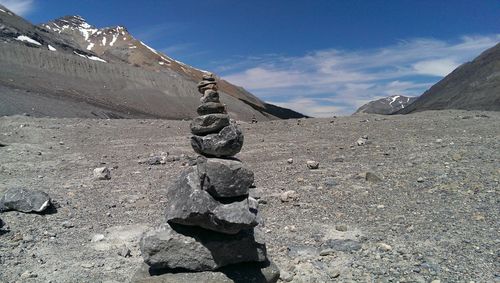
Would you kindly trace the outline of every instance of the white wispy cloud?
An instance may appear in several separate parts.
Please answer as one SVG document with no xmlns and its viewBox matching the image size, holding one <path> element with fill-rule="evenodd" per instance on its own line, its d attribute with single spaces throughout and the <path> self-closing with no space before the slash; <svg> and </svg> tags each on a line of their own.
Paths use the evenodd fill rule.
<svg viewBox="0 0 500 283">
<path fill-rule="evenodd" d="M 433 39 L 412 39 L 378 49 L 351 51 L 333 49 L 316 51 L 299 57 L 288 57 L 279 55 L 258 57 L 241 60 L 231 68 L 227 63 L 221 71 L 224 79 L 246 88 L 267 101 L 295 109 L 311 116 L 320 117 L 349 114 L 368 101 L 395 94 L 414 96 L 419 95 L 429 87 L 461 64 L 474 58 L 484 50 L 498 43 L 500 39 L 500 35 L 464 36 L 452 42 Z"/>
<path fill-rule="evenodd" d="M 34 0 L 0 0 L 0 4 L 6 7 L 13 12 L 18 15 L 23 16 L 27 15 L 34 7 Z"/>
</svg>

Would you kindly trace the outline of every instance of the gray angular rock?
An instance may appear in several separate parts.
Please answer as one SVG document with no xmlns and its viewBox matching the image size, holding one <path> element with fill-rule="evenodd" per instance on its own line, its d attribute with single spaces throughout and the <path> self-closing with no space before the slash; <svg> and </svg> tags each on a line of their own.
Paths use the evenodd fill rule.
<svg viewBox="0 0 500 283">
<path fill-rule="evenodd" d="M 307 167 L 310 169 L 315 170 L 313 169 L 318 169 L 319 167 L 319 162 L 311 160 L 308 160 L 306 163 Z"/>
<path fill-rule="evenodd" d="M 46 208 L 50 206 L 51 202 L 50 198 L 48 194 L 44 192 L 35 190 L 30 190 L 22 188 L 11 188 L 6 191 L 0 200 L 0 211 L 14 210 L 27 213 L 30 212 L 43 212 Z"/>
<path fill-rule="evenodd" d="M 242 164 L 239 160 L 233 159 L 206 158 L 199 156 L 197 163 L 197 172 L 201 182 L 201 188 L 209 192 L 213 197 L 218 198 L 236 197 L 241 196 L 248 195 L 250 186 L 254 183 L 254 173 Z"/>
<path fill-rule="evenodd" d="M 110 180 L 111 178 L 111 174 L 110 170 L 106 167 L 100 167 L 94 169 L 93 174 L 94 178 L 98 180 Z"/>
<path fill-rule="evenodd" d="M 214 102 L 208 102 L 200 105 L 197 109 L 197 113 L 200 115 L 214 114 L 221 113 L 225 113 L 226 111 L 225 107 L 223 104 Z"/>
<path fill-rule="evenodd" d="M 204 73 L 202 77 L 202 80 L 207 81 L 215 81 L 216 79 L 215 75 L 212 73 Z"/>
<path fill-rule="evenodd" d="M 203 82 L 203 84 L 200 83 L 198 86 L 198 90 L 201 94 L 205 94 L 206 91 L 210 90 L 217 91 L 218 89 L 216 82 L 215 81 L 213 82 Z"/>
<path fill-rule="evenodd" d="M 209 79 L 205 80 L 205 79 L 199 82 L 197 86 L 199 87 L 197 88 L 201 88 L 211 84 L 216 84 L 215 79 L 211 79 L 213 78 Z"/>
<path fill-rule="evenodd" d="M 195 135 L 205 135 L 214 133 L 218 133 L 222 129 L 230 124 L 230 120 L 228 114 L 209 114 L 207 115 L 199 116 L 193 119 L 190 125 L 191 132 Z"/>
<path fill-rule="evenodd" d="M 242 230 L 255 227 L 258 223 L 256 201 L 252 201 L 247 198 L 241 199 L 235 199 L 230 203 L 225 204 L 218 201 L 211 196 L 208 192 L 201 189 L 200 180 L 197 173 L 194 168 L 190 168 L 181 174 L 180 178 L 167 190 L 167 196 L 168 202 L 166 214 L 166 218 L 169 223 L 174 223 L 192 226 L 198 226 L 210 230 L 228 234 L 236 234 Z"/>
<path fill-rule="evenodd" d="M 210 231 L 197 227 L 188 227 L 180 225 L 163 225 L 159 229 L 145 233 L 140 241 L 140 247 L 145 263 L 154 269 L 173 269 L 180 268 L 195 271 L 203 271 L 214 270 L 232 264 L 247 262 L 263 262 L 267 261 L 266 247 L 264 242 L 260 235 L 252 230 L 244 230 L 237 234 L 233 235 L 228 235 Z"/>
<path fill-rule="evenodd" d="M 361 249 L 362 247 L 361 243 L 357 241 L 349 239 L 329 239 L 331 240 L 327 240 L 324 244 L 324 247 L 332 249 L 336 251 L 349 252 L 357 251 Z"/>
<path fill-rule="evenodd" d="M 235 125 L 230 125 L 223 128 L 219 133 L 215 134 L 211 134 L 204 136 L 191 136 L 191 144 L 195 152 L 202 155 L 209 156 L 224 157 L 228 157 L 236 155 L 241 149 L 243 145 L 244 138 L 243 134 L 239 128 Z"/>
<path fill-rule="evenodd" d="M 370 172 L 366 172 L 365 176 L 365 180 L 369 182 L 375 183 L 383 181 L 382 180 L 382 179 L 374 173 Z"/>
<path fill-rule="evenodd" d="M 211 90 L 207 90 L 200 99 L 200 102 L 203 103 L 213 102 L 216 103 L 220 103 L 220 99 L 219 94 L 217 91 Z"/>
</svg>

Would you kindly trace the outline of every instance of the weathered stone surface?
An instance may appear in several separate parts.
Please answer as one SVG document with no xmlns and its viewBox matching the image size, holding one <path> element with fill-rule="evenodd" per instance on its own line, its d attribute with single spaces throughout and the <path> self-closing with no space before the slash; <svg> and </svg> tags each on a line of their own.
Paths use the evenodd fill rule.
<svg viewBox="0 0 500 283">
<path fill-rule="evenodd" d="M 239 152 L 242 148 L 244 139 L 243 134 L 239 128 L 235 125 L 231 125 L 224 128 L 217 134 L 211 134 L 204 136 L 192 136 L 191 140 L 191 144 L 195 152 L 199 154 L 207 156 L 226 157 L 233 156 Z"/>
<path fill-rule="evenodd" d="M 200 84 L 198 86 L 198 90 L 201 94 L 205 94 L 206 91 L 209 90 L 217 91 L 218 89 L 217 85 L 215 81 L 211 82 L 200 82 Z"/>
<path fill-rule="evenodd" d="M 35 190 L 31 190 L 20 188 L 12 188 L 7 190 L 0 200 L 0 211 L 14 210 L 27 213 L 30 212 L 41 212 L 45 210 L 51 203 L 50 198 L 48 194 L 44 192 Z"/>
<path fill-rule="evenodd" d="M 191 132 L 196 135 L 204 135 L 218 132 L 222 129 L 230 124 L 230 120 L 228 114 L 209 114 L 207 115 L 199 116 L 193 119 L 190 124 Z"/>
<path fill-rule="evenodd" d="M 133 277 L 132 282 L 137 283 L 183 283 L 187 282 L 210 283 L 228 283 L 241 282 L 264 283 L 276 283 L 280 277 L 280 271 L 276 265 L 271 261 L 267 262 L 260 262 L 244 263 L 229 265 L 221 268 L 216 271 L 193 272 L 179 273 L 172 273 L 166 272 L 160 273 L 159 271 L 151 270 L 147 264 L 143 264 Z"/>
<path fill-rule="evenodd" d="M 227 204 L 222 203 L 213 198 L 208 192 L 201 189 L 199 177 L 195 169 L 192 167 L 182 173 L 180 177 L 167 191 L 167 199 L 169 200 L 167 205 L 166 218 L 169 223 L 175 223 L 192 226 L 197 226 L 222 233 L 231 234 L 235 234 L 244 229 L 252 228 L 258 224 L 257 215 L 257 203 L 246 198 L 242 199 L 236 199 L 232 202 Z"/>
<path fill-rule="evenodd" d="M 215 80 L 211 80 L 213 79 L 209 80 L 203 80 L 198 83 L 198 88 L 199 88 L 212 84 L 216 84 Z"/>
<path fill-rule="evenodd" d="M 213 102 L 216 103 L 220 103 L 220 97 L 218 92 L 216 91 L 211 90 L 207 90 L 200 99 L 200 102 L 203 103 Z"/>
<path fill-rule="evenodd" d="M 225 113 L 225 107 L 223 104 L 219 103 L 211 102 L 201 104 L 197 109 L 197 113 L 200 115 L 203 115 L 221 113 Z"/>
<path fill-rule="evenodd" d="M 216 79 L 215 75 L 212 73 L 205 73 L 204 75 L 203 73 L 202 80 L 207 81 L 215 81 Z"/>
<path fill-rule="evenodd" d="M 199 156 L 197 164 L 197 172 L 201 182 L 201 187 L 216 198 L 236 197 L 241 196 L 248 195 L 249 189 L 254 181 L 254 173 L 242 164 L 239 160 L 233 159 L 206 158 Z"/>
<path fill-rule="evenodd" d="M 244 230 L 237 234 L 233 235 L 228 235 L 214 232 L 197 227 L 191 227 L 175 225 L 163 225 L 159 229 L 145 233 L 140 242 L 140 249 L 145 262 L 154 269 L 185 269 L 193 271 L 201 271 L 214 270 L 227 265 L 245 262 L 262 262 L 267 261 L 266 248 L 265 243 L 258 233 L 254 232 L 253 229 Z"/>
</svg>

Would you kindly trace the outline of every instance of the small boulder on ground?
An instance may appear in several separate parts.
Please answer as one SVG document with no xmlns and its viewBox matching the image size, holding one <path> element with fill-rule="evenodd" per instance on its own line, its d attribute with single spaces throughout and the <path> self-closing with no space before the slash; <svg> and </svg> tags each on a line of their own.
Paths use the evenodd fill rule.
<svg viewBox="0 0 500 283">
<path fill-rule="evenodd" d="M 368 136 L 362 136 L 364 137 L 360 137 L 356 142 L 357 145 L 360 146 L 365 146 L 363 145 L 368 144 Z"/>
<path fill-rule="evenodd" d="M 10 210 L 14 210 L 27 213 L 32 212 L 43 212 L 46 208 L 50 206 L 51 202 L 50 198 L 48 194 L 44 192 L 36 190 L 30 190 L 22 188 L 14 188 L 7 190 L 0 200 L 0 212 Z"/>
<path fill-rule="evenodd" d="M 280 200 L 283 202 L 289 202 L 295 200 L 297 200 L 299 197 L 295 190 L 284 191 L 280 196 Z"/>
<path fill-rule="evenodd" d="M 111 174 L 110 170 L 106 167 L 101 167 L 94 169 L 93 174 L 95 179 L 100 180 L 107 180 L 111 179 Z"/>
<path fill-rule="evenodd" d="M 381 182 L 382 180 L 381 178 L 374 173 L 370 172 L 366 172 L 365 176 L 365 180 L 369 182 L 375 183 L 377 182 Z"/>
<path fill-rule="evenodd" d="M 307 160 L 307 164 L 306 162 L 308 168 L 314 170 L 314 169 L 318 169 L 319 167 L 319 162 L 311 160 L 309 160 L 308 162 Z"/>
</svg>

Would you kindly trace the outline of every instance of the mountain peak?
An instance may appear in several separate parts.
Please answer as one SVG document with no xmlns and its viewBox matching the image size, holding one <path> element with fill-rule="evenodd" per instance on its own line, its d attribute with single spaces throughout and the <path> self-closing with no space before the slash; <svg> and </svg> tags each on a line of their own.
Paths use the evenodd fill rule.
<svg viewBox="0 0 500 283">
<path fill-rule="evenodd" d="M 404 108 L 410 104 L 418 98 L 414 97 L 409 97 L 401 95 L 392 95 L 390 96 L 373 101 L 367 103 L 360 107 L 354 114 L 364 113 L 379 114 L 388 115 L 386 114 L 391 114 L 399 110 Z"/>
<path fill-rule="evenodd" d="M 62 17 L 55 20 L 53 22 L 57 23 L 60 25 L 64 26 L 68 25 L 71 27 L 91 28 L 95 28 L 87 22 L 82 16 L 76 15 L 68 15 L 63 17 Z"/>
</svg>

